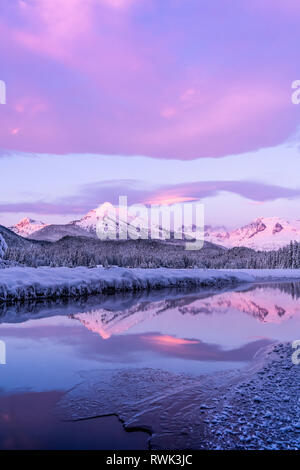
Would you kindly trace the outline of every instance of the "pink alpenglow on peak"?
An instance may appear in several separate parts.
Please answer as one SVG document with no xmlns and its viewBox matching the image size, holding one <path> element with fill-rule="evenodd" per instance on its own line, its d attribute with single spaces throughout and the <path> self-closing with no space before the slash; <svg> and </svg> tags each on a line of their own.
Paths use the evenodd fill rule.
<svg viewBox="0 0 300 470">
<path fill-rule="evenodd" d="M 287 245 L 292 241 L 300 242 L 300 220 L 287 221 L 278 217 L 260 217 L 244 226 L 232 231 L 210 229 L 206 231 L 205 238 L 208 241 L 219 244 L 229 248 L 241 246 L 251 248 L 257 250 L 263 250 L 267 251 L 276 250 Z"/>
<path fill-rule="evenodd" d="M 259 217 L 248 224 L 234 230 L 227 230 L 225 226 L 205 226 L 204 237 L 206 241 L 229 248 L 238 247 L 247 247 L 255 250 L 268 251 L 275 250 L 288 245 L 292 241 L 300 242 L 300 220 L 292 220 L 288 221 L 278 217 Z M 136 215 L 123 207 L 114 207 L 110 203 L 106 202 L 97 209 L 92 209 L 79 220 L 72 221 L 64 225 L 57 226 L 34 220 L 27 217 L 23 219 L 18 223 L 10 228 L 16 233 L 26 238 L 34 238 L 42 240 L 47 238 L 43 238 L 43 228 L 48 226 L 47 230 L 56 229 L 56 235 L 52 241 L 57 240 L 66 235 L 66 231 L 61 231 L 60 237 L 57 227 L 68 228 L 77 228 L 78 232 L 72 231 L 73 236 L 79 235 L 82 236 L 87 232 L 87 235 L 96 237 L 97 228 L 97 224 L 103 220 L 112 226 L 116 226 L 116 233 L 119 229 L 119 225 L 126 227 L 127 237 L 136 232 L 137 228 L 146 232 L 150 235 L 152 226 L 149 221 L 138 215 Z M 193 227 L 183 227 L 182 229 L 185 235 L 193 237 Z"/>
<path fill-rule="evenodd" d="M 18 223 L 11 227 L 9 227 L 12 231 L 21 236 L 26 238 L 35 232 L 47 226 L 44 222 L 38 221 L 27 217 L 23 219 Z"/>
</svg>

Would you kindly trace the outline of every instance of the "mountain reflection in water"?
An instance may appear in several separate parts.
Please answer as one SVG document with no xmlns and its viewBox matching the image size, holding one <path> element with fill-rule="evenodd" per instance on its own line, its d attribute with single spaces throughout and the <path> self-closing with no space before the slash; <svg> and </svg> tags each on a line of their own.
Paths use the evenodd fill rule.
<svg viewBox="0 0 300 470">
<path fill-rule="evenodd" d="M 74 374 L 82 370 L 133 367 L 146 367 L 159 368 L 173 372 L 205 373 L 230 368 L 238 368 L 249 362 L 260 348 L 274 341 L 293 341 L 300 326 L 300 283 L 273 283 L 238 287 L 234 290 L 188 289 L 164 289 L 157 291 L 92 297 L 55 302 L 47 301 L 13 305 L 2 305 L 0 312 L 0 337 L 7 345 L 8 365 L 1 370 L 4 385 L 23 387 L 33 383 L 39 390 L 52 389 L 51 384 L 62 384 L 59 389 L 74 384 Z"/>
</svg>

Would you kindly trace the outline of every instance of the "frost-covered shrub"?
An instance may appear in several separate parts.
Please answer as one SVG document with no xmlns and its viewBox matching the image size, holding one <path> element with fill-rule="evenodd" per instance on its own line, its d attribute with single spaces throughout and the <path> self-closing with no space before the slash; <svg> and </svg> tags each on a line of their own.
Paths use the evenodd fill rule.
<svg viewBox="0 0 300 470">
<path fill-rule="evenodd" d="M 2 260 L 7 249 L 7 245 L 4 239 L 0 233 L 0 260 Z"/>
</svg>

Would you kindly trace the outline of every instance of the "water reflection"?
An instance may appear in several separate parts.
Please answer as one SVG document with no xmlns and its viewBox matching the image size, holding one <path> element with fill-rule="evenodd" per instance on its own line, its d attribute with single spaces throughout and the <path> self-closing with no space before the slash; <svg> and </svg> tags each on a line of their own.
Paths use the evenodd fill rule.
<svg viewBox="0 0 300 470">
<path fill-rule="evenodd" d="M 299 287 L 295 282 L 288 284 L 274 284 L 258 286 L 254 286 L 243 292 L 234 292 L 218 294 L 206 300 L 197 300 L 187 307 L 180 307 L 179 309 L 182 314 L 190 314 L 194 315 L 201 314 L 226 313 L 231 309 L 251 315 L 260 321 L 274 323 L 285 321 L 300 313 L 300 309 L 299 298 L 300 294 Z"/>
<path fill-rule="evenodd" d="M 251 315 L 260 321 L 267 322 L 281 322 L 299 314 L 300 306 L 298 300 L 300 296 L 300 283 L 290 283 L 286 282 L 244 286 L 240 286 L 235 289 L 200 289 L 168 289 L 146 292 L 96 296 L 78 299 L 32 301 L 13 304 L 14 305 L 0 304 L 0 323 L 22 323 L 28 320 L 63 315 L 78 320 L 88 329 L 99 334 L 102 338 L 107 339 L 112 335 L 124 332 L 141 322 L 171 310 L 176 310 L 184 315 L 215 314 L 226 313 L 233 309 L 237 311 Z"/>
<path fill-rule="evenodd" d="M 136 299 L 135 303 L 119 311 L 116 304 L 113 311 L 106 308 L 98 308 L 85 313 L 73 314 L 70 317 L 80 321 L 90 331 L 98 333 L 103 339 L 107 339 L 113 335 L 117 335 L 125 332 L 139 323 L 170 311 L 176 311 L 183 315 L 209 315 L 224 314 L 234 311 L 250 315 L 262 322 L 279 323 L 287 320 L 299 314 L 300 310 L 299 298 L 300 294 L 300 284 L 295 283 L 269 284 L 248 287 L 244 290 L 240 289 L 235 291 L 196 293 L 187 293 L 181 297 L 168 298 L 150 301 L 143 299 Z"/>
<path fill-rule="evenodd" d="M 61 393 L 73 387 L 94 371 L 97 381 L 111 369 L 129 369 L 157 370 L 198 375 L 229 369 L 240 368 L 250 361 L 258 350 L 273 341 L 291 341 L 298 338 L 300 327 L 300 283 L 267 284 L 242 286 L 232 290 L 193 289 L 176 289 L 86 298 L 52 302 L 46 301 L 0 306 L 0 339 L 5 341 L 7 350 L 7 364 L 0 367 L 0 448 L 99 448 L 126 448 L 132 445 L 132 440 L 126 439 L 119 424 L 110 417 L 106 422 L 94 420 L 75 424 L 61 423 L 53 415 L 53 408 Z M 133 437 L 135 448 L 146 448 L 146 438 L 143 434 Z M 137 384 L 132 383 L 133 390 Z"/>
<path fill-rule="evenodd" d="M 151 367 L 177 372 L 201 373 L 242 366 L 262 347 L 273 341 L 293 341 L 300 328 L 300 307 L 299 303 L 300 283 L 273 284 L 240 286 L 234 290 L 177 290 L 173 289 L 140 293 L 105 296 L 62 302 L 38 302 L 27 304 L 3 306 L 0 318 L 0 338 L 7 343 L 7 366 L 1 369 L 1 386 L 5 389 L 26 388 L 41 390 L 64 389 L 74 384 L 74 374 L 82 370 L 133 367 Z"/>
</svg>

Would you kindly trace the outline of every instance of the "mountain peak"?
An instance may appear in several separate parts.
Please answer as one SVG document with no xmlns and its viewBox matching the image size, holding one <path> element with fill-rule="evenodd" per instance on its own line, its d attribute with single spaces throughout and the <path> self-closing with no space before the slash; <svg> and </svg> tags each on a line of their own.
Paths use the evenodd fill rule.
<svg viewBox="0 0 300 470">
<path fill-rule="evenodd" d="M 240 247 L 245 247 L 263 251 L 276 250 L 287 245 L 292 241 L 296 241 L 300 242 L 300 220 L 286 220 L 276 216 L 269 217 L 261 216 L 254 219 L 249 223 L 231 231 L 222 226 L 205 226 L 205 240 L 215 244 L 222 245 L 227 248 Z M 108 202 L 104 202 L 100 207 L 91 210 L 79 220 L 75 220 L 63 226 L 51 226 L 43 222 L 32 219 L 28 217 L 23 218 L 19 223 L 9 228 L 19 235 L 26 238 L 34 238 L 33 234 L 46 227 L 52 227 L 52 232 L 55 231 L 55 241 L 60 234 L 70 233 L 66 229 L 76 226 L 76 232 L 72 231 L 73 236 L 79 235 L 96 236 L 97 222 L 107 220 L 118 227 L 122 226 L 127 227 L 127 234 L 131 233 L 136 233 L 137 229 L 147 232 L 149 236 L 150 227 L 149 222 L 138 216 L 133 215 L 124 208 L 115 208 Z M 46 235 L 41 232 L 41 237 Z"/>
<path fill-rule="evenodd" d="M 300 220 L 289 221 L 276 216 L 270 217 L 261 216 L 253 220 L 248 224 L 227 233 L 220 233 L 216 230 L 210 230 L 206 238 L 210 242 L 222 244 L 228 248 L 242 246 L 254 249 L 255 250 L 263 250 L 267 251 L 276 250 L 287 245 L 293 240 L 300 242 Z"/>
<path fill-rule="evenodd" d="M 79 220 L 71 222 L 71 224 L 76 225 L 85 230 L 92 233 L 96 233 L 96 230 L 98 222 L 108 220 L 114 224 L 118 227 L 121 223 L 126 225 L 129 231 L 130 229 L 131 231 L 130 224 L 133 221 L 140 224 L 141 230 L 149 231 L 149 222 L 141 217 L 135 215 L 131 215 L 127 209 L 123 207 L 114 207 L 110 202 L 105 202 L 97 208 L 91 210 L 84 216 Z M 133 229 L 134 231 L 137 229 Z"/>
<path fill-rule="evenodd" d="M 21 226 L 29 224 L 37 224 L 35 223 L 43 224 L 43 222 L 37 221 L 28 217 L 24 217 L 26 218 L 20 219 L 22 220 L 18 222 L 17 226 Z"/>
<path fill-rule="evenodd" d="M 27 237 L 36 231 L 41 229 L 47 225 L 44 222 L 35 220 L 28 217 L 25 217 L 20 221 L 16 224 L 14 226 L 10 227 L 11 230 L 17 234 L 24 237 Z"/>
</svg>

